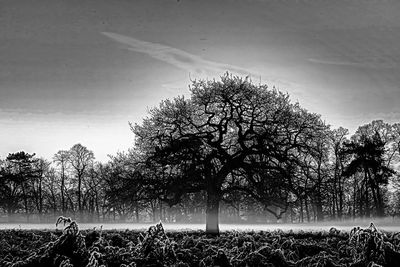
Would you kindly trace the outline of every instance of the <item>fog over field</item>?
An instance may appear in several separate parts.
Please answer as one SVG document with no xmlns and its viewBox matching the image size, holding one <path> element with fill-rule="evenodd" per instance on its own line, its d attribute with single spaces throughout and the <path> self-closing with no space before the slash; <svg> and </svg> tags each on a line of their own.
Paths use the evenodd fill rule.
<svg viewBox="0 0 400 267">
<path fill-rule="evenodd" d="M 368 228 L 372 221 L 379 230 L 390 232 L 400 232 L 400 219 L 385 218 L 387 219 L 380 219 L 362 220 L 362 219 L 343 221 L 327 221 L 320 223 L 297 223 L 291 224 L 277 223 L 239 224 L 220 224 L 220 229 L 222 232 L 229 231 L 272 231 L 281 230 L 285 232 L 291 231 L 296 232 L 302 231 L 309 232 L 329 231 L 333 227 L 339 230 L 349 232 L 355 227 Z M 107 230 L 118 230 L 123 231 L 128 230 L 145 231 L 155 223 L 79 223 L 79 228 L 82 230 L 100 229 Z M 61 224 L 56 227 L 55 224 L 43 223 L 0 223 L 0 229 L 45 230 L 61 230 L 65 227 Z M 204 223 L 164 223 L 163 226 L 166 231 L 204 231 Z"/>
</svg>

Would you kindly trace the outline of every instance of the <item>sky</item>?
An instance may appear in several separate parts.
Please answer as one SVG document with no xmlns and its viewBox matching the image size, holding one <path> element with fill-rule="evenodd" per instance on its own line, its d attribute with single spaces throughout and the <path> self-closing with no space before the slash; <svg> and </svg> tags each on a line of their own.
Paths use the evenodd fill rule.
<svg viewBox="0 0 400 267">
<path fill-rule="evenodd" d="M 359 126 L 380 118 L 389 123 L 400 122 L 400 1 L 394 0 L 217 0 L 112 0 L 0 0 L 0 158 L 21 150 L 49 159 L 59 150 L 66 150 L 78 142 L 94 152 L 97 160 L 105 162 L 109 156 L 132 147 L 134 138 L 128 123 L 140 123 L 150 109 L 164 99 L 189 94 L 188 86 L 193 79 L 217 78 L 227 72 L 244 77 L 248 75 L 256 83 L 268 84 L 288 93 L 293 101 L 313 112 L 321 114 L 323 119 L 334 128 L 341 126 L 349 129 L 352 134 Z"/>
</svg>

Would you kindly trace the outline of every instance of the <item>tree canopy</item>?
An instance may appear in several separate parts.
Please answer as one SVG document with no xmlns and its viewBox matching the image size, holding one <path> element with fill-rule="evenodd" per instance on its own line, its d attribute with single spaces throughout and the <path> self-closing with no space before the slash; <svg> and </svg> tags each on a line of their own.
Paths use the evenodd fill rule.
<svg viewBox="0 0 400 267">
<path fill-rule="evenodd" d="M 279 191 L 279 185 L 290 186 L 291 171 L 295 165 L 299 163 L 299 154 L 309 152 L 313 145 L 310 141 L 326 128 L 319 115 L 311 113 L 298 105 L 290 102 L 289 96 L 274 88 L 270 89 L 265 85 L 255 85 L 248 79 L 244 79 L 227 74 L 218 81 L 194 81 L 190 88 L 191 96 L 188 100 L 183 97 L 162 101 L 160 105 L 150 111 L 150 116 L 145 119 L 141 125 L 135 125 L 132 129 L 136 136 L 136 146 L 145 161 L 145 166 L 154 172 L 157 177 L 154 181 L 165 200 L 171 204 L 177 203 L 186 192 L 206 191 L 207 195 L 206 232 L 211 233 L 218 233 L 218 213 L 219 203 L 225 194 L 233 190 L 244 191 L 263 201 L 265 206 L 276 203 L 276 195 L 282 196 Z M 267 194 L 267 190 L 277 190 Z M 153 184 L 148 180 L 146 184 Z"/>
</svg>

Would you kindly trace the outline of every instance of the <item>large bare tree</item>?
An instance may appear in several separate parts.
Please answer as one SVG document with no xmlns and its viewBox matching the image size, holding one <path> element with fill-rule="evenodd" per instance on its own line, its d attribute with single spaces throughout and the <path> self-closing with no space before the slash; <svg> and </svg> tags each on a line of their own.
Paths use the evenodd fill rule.
<svg viewBox="0 0 400 267">
<path fill-rule="evenodd" d="M 225 194 L 234 190 L 243 190 L 261 198 L 266 206 L 277 201 L 276 196 L 280 194 L 262 195 L 267 190 L 257 190 L 260 186 L 267 187 L 269 181 L 276 183 L 276 177 L 287 180 L 284 184 L 290 187 L 291 166 L 297 162 L 299 152 L 308 150 L 308 141 L 326 127 L 318 115 L 309 113 L 298 105 L 290 102 L 288 95 L 274 89 L 270 89 L 265 85 L 255 85 L 249 80 L 231 76 L 227 74 L 219 81 L 194 81 L 190 89 L 192 98 L 179 97 L 161 102 L 160 106 L 151 110 L 150 115 L 143 123 L 132 127 L 136 137 L 136 148 L 141 152 L 148 166 L 153 172 L 153 184 L 162 188 L 164 200 L 172 204 L 177 204 L 185 193 L 205 191 L 207 195 L 206 222 L 206 233 L 219 234 L 218 210 L 220 202 Z M 263 170 L 263 176 L 259 175 L 253 170 Z M 147 179 L 146 184 L 152 184 Z"/>
</svg>

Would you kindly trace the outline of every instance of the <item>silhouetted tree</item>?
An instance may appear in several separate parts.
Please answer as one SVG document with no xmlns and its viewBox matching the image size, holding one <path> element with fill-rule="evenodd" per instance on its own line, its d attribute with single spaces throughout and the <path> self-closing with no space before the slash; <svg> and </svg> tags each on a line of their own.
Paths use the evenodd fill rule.
<svg viewBox="0 0 400 267">
<path fill-rule="evenodd" d="M 107 207 L 118 213 L 120 218 L 126 218 L 129 213 L 133 213 L 137 222 L 141 219 L 139 217 L 140 210 L 144 208 L 144 202 L 148 203 L 155 198 L 147 192 L 145 192 L 143 187 L 140 186 L 140 182 L 141 178 L 140 173 L 136 171 L 137 156 L 133 151 L 129 151 L 126 153 L 117 153 L 117 155 L 110 157 L 110 161 L 106 165 L 102 166 L 102 172 L 104 183 L 103 189 L 107 200 Z"/>
<path fill-rule="evenodd" d="M 43 189 L 43 184 L 50 166 L 50 162 L 49 162 L 42 158 L 39 159 L 33 163 L 33 167 L 36 173 L 36 175 L 31 179 L 30 180 L 30 186 L 32 194 L 32 199 L 41 220 L 44 210 L 44 203 L 45 193 Z"/>
<path fill-rule="evenodd" d="M 154 182 L 165 190 L 163 197 L 170 204 L 178 204 L 183 194 L 205 190 L 207 195 L 206 232 L 212 234 L 219 234 L 218 218 L 219 204 L 225 193 L 234 190 L 243 190 L 249 193 L 247 188 L 255 188 L 261 185 L 266 186 L 276 175 L 289 180 L 288 165 L 295 164 L 299 151 L 307 149 L 308 145 L 305 140 L 312 138 L 321 129 L 325 127 L 317 115 L 309 113 L 297 104 L 291 104 L 288 96 L 275 89 L 269 89 L 264 85 L 257 86 L 246 80 L 226 74 L 218 81 L 194 81 L 191 87 L 191 99 L 180 97 L 163 101 L 158 108 L 151 109 L 149 117 L 144 120 L 142 124 L 132 127 L 136 137 L 136 147 L 144 154 L 148 168 L 158 170 L 159 175 L 154 177 Z M 237 177 L 231 174 L 238 169 L 244 175 L 240 179 L 245 179 L 243 183 L 236 183 L 231 180 Z M 253 168 L 265 170 L 262 181 L 254 178 Z M 264 205 L 268 206 L 274 200 L 275 194 L 270 197 L 263 196 Z"/>
<path fill-rule="evenodd" d="M 61 181 L 60 185 L 61 199 L 61 208 L 64 215 L 66 211 L 65 191 L 66 189 L 65 183 L 66 179 L 66 170 L 67 170 L 70 159 L 70 155 L 69 151 L 64 150 L 60 150 L 53 156 L 53 160 L 56 164 L 56 165 L 60 167 L 60 173 Z"/>
<path fill-rule="evenodd" d="M 44 171 L 43 190 L 43 194 L 46 201 L 45 206 L 45 212 L 52 212 L 55 219 L 56 215 L 66 215 L 64 210 L 62 208 L 60 181 L 62 179 L 56 174 L 56 170 L 50 165 Z M 59 208 L 61 208 L 61 214 L 59 209 Z"/>
<path fill-rule="evenodd" d="M 328 184 L 331 178 L 330 173 L 329 150 L 329 131 L 320 131 L 320 135 L 315 135 L 313 139 L 309 140 L 309 150 L 301 155 L 302 175 L 306 176 L 308 183 L 306 190 L 307 194 L 316 208 L 316 219 L 321 222 L 324 218 L 323 207 L 326 206 L 328 198 Z"/>
<path fill-rule="evenodd" d="M 9 220 L 11 220 L 11 217 L 20 206 L 20 201 L 22 197 L 22 181 L 20 177 L 14 173 L 12 166 L 7 160 L 3 160 L 1 165 L 0 174 L 0 206 L 7 212 Z"/>
<path fill-rule="evenodd" d="M 346 153 L 344 151 L 344 143 L 348 141 L 346 137 L 349 133 L 347 129 L 340 127 L 332 131 L 330 136 L 333 153 L 332 152 L 333 170 L 333 179 L 332 183 L 333 189 L 332 194 L 334 210 L 336 206 L 337 215 L 339 219 L 342 219 L 344 208 L 345 180 L 345 176 L 343 174 L 345 166 L 347 163 L 348 157 L 346 157 Z"/>
<path fill-rule="evenodd" d="M 353 139 L 351 142 L 346 144 L 347 152 L 353 155 L 353 158 L 347 167 L 345 174 L 348 176 L 353 175 L 360 172 L 364 175 L 364 179 L 363 183 L 365 191 L 364 193 L 365 203 L 365 215 L 370 218 L 369 193 L 371 190 L 376 209 L 376 214 L 380 217 L 384 216 L 384 207 L 383 198 L 381 190 L 381 186 L 384 186 L 388 184 L 388 179 L 395 171 L 384 164 L 384 156 L 385 150 L 384 143 L 381 138 L 379 133 L 375 132 L 373 136 L 362 134 Z"/>
<path fill-rule="evenodd" d="M 73 146 L 69 151 L 69 160 L 74 170 L 76 177 L 78 185 L 77 186 L 77 194 L 78 210 L 81 216 L 83 211 L 82 200 L 82 186 L 83 180 L 89 167 L 92 163 L 94 159 L 94 155 L 92 151 L 89 150 L 84 146 L 78 143 Z"/>
<path fill-rule="evenodd" d="M 11 178 L 18 183 L 20 187 L 22 192 L 21 196 L 23 201 L 23 205 L 24 209 L 28 216 L 28 221 L 31 210 L 32 202 L 31 204 L 32 197 L 32 193 L 33 189 L 32 184 L 33 180 L 37 178 L 38 174 L 37 169 L 35 169 L 34 164 L 39 160 L 35 156 L 35 154 L 30 154 L 23 151 L 19 151 L 21 152 L 12 153 L 7 156 L 6 160 L 10 164 L 9 167 L 11 171 L 11 175 L 15 178 Z"/>
</svg>

